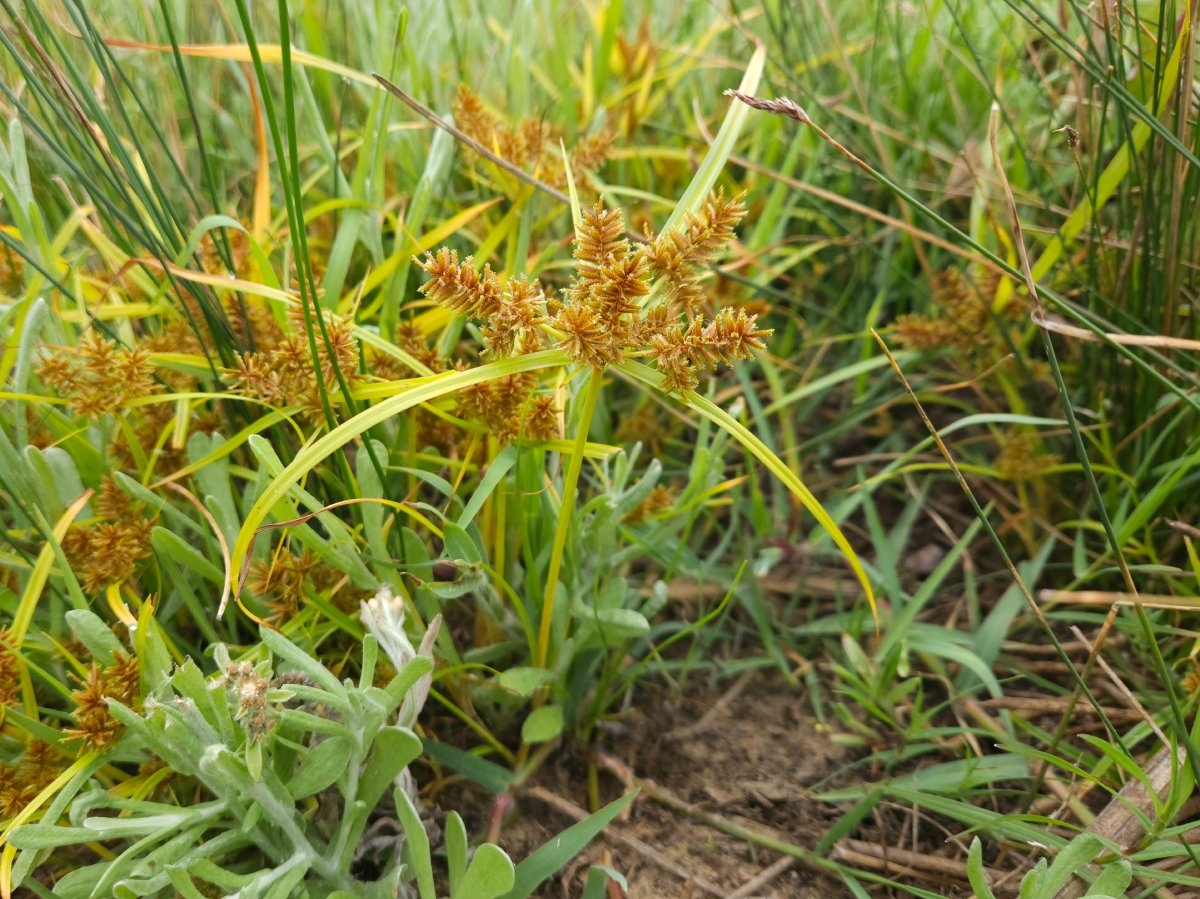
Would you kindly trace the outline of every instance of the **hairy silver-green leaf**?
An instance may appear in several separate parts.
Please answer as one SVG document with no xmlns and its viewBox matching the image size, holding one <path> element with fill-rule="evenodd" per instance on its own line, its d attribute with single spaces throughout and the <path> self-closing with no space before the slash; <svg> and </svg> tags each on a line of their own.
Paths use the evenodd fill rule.
<svg viewBox="0 0 1200 899">
<path fill-rule="evenodd" d="M 355 743 L 349 736 L 335 736 L 324 740 L 312 748 L 307 755 L 301 757 L 299 769 L 287 783 L 288 790 L 293 799 L 299 799 L 317 793 L 335 783 L 354 761 Z"/>
</svg>

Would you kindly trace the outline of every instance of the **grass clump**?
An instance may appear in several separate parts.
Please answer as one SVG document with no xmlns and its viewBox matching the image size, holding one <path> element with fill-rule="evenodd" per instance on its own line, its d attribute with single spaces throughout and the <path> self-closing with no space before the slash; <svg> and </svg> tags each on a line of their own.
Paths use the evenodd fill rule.
<svg viewBox="0 0 1200 899">
<path fill-rule="evenodd" d="M 8 121 L 0 147 L 0 421 L 0 611 L 0 893 L 529 896 L 621 809 L 601 800 L 613 777 L 634 788 L 618 737 L 656 684 L 677 693 L 730 672 L 766 666 L 807 689 L 816 728 L 852 753 L 846 767 L 810 792 L 832 823 L 806 845 L 727 821 L 724 830 L 838 878 L 856 895 L 931 895 L 934 888 L 1053 896 L 1069 884 L 1115 895 L 1192 887 L 1198 872 L 1187 838 L 1195 776 L 1192 601 L 1200 576 L 1195 550 L 1195 221 L 1197 155 L 1192 11 L 1167 1 L 1119 8 L 1010 2 L 894 6 L 601 4 L 586 15 L 532 3 L 514 23 L 386 2 L 340 9 L 234 0 L 217 10 L 0 3 L 0 101 Z M 579 762 L 585 820 L 516 864 L 494 845 L 511 798 L 525 796 L 553 758 Z M 492 797 L 490 833 L 471 856 L 458 810 L 447 808 L 441 843 L 425 827 L 464 779 Z M 620 867 L 601 857 L 584 877 L 588 899 L 621 888 Z M 709 827 L 716 816 L 676 801 Z"/>
<path fill-rule="evenodd" d="M 659 235 L 630 236 L 612 197 L 552 214 L 507 170 L 493 185 L 512 194 L 513 212 L 497 218 L 479 169 L 456 174 L 441 138 L 421 147 L 420 190 L 405 209 L 384 189 L 383 147 L 392 171 L 414 163 L 389 135 L 395 110 L 367 73 L 395 70 L 394 47 L 350 63 L 355 134 L 341 132 L 317 33 L 272 36 L 260 10 L 235 2 L 223 27 L 233 43 L 188 44 L 170 10 L 139 24 L 70 6 L 75 41 L 39 7 L 6 8 L 5 66 L 30 86 L 4 95 L 11 121 L 2 156 L 10 282 L 3 444 L 7 557 L 5 663 L 15 682 L 5 712 L 5 810 L 0 888 L 69 895 L 229 891 L 321 894 L 526 895 L 584 844 L 620 806 L 573 827 L 523 869 L 486 844 L 467 863 L 465 829 L 452 815 L 445 837 L 450 870 L 436 886 L 408 765 L 424 751 L 412 730 L 426 694 L 457 727 L 429 751 L 489 783 L 516 790 L 567 736 L 584 742 L 669 645 L 693 629 L 666 616 L 668 580 L 684 565 L 720 582 L 727 562 L 696 557 L 731 481 L 725 472 L 732 445 L 764 461 L 853 558 L 851 547 L 797 476 L 727 410 L 698 393 L 704 371 L 754 357 L 770 335 L 744 305 L 716 302 L 703 269 L 716 267 L 747 210 L 741 191 L 716 189 L 725 157 L 713 153 Z M 563 163 L 552 151 L 565 129 L 501 121 L 463 88 L 453 107 L 467 133 L 557 186 L 599 195 L 618 138 L 606 127 L 583 132 Z M 709 456 L 667 485 L 663 462 L 615 446 L 603 388 L 608 371 L 699 421 Z M 255 175 L 237 171 L 206 134 L 229 114 L 245 114 L 255 136 L 232 145 Z M 378 646 L 405 649 L 404 623 L 427 637 L 418 663 L 390 660 L 398 674 L 377 684 Z M 164 83 L 189 137 L 138 115 Z M 401 824 L 386 846 L 363 835 L 390 812 Z M 466 205 L 434 199 L 450 187 L 479 194 Z M 360 601 L 392 595 L 385 611 L 359 615 Z M 589 86 L 618 94 L 631 69 Z M 235 88 L 214 59 L 244 64 Z M 99 72 L 112 94 L 99 102 L 87 74 Z M 318 128 L 295 116 L 296 102 L 312 104 Z M 763 66 L 760 53 L 742 83 L 749 88 Z M 130 52 L 154 61 L 144 72 L 129 64 Z M 557 252 L 573 229 L 574 254 Z"/>
</svg>

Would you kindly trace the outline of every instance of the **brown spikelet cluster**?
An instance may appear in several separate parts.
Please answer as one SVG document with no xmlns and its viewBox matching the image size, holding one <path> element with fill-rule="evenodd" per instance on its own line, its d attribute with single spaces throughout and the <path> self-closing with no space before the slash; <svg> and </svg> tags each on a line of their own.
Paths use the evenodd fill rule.
<svg viewBox="0 0 1200 899">
<path fill-rule="evenodd" d="M 553 393 L 540 393 L 532 396 L 527 405 L 524 416 L 524 433 L 527 438 L 537 441 L 556 439 L 562 435 L 561 411 L 558 407 Z"/>
<path fill-rule="evenodd" d="M 655 57 L 659 49 L 652 40 L 650 30 L 650 19 L 644 15 L 639 21 L 636 37 L 631 38 L 622 33 L 617 34 L 617 47 L 622 69 L 629 78 L 644 71 L 648 65 Z"/>
<path fill-rule="evenodd" d="M 488 317 L 482 333 L 492 353 L 500 357 L 531 352 L 542 348 L 541 334 L 538 328 L 545 320 L 546 299 L 538 282 L 529 280 L 523 276 L 505 281 L 503 299 L 499 307 Z"/>
<path fill-rule="evenodd" d="M 266 620 L 277 626 L 296 615 L 302 604 L 307 577 L 315 565 L 315 559 L 310 559 L 307 552 L 298 557 L 286 552 L 275 553 L 269 561 L 256 561 L 252 565 L 247 583 L 248 589 L 265 602 L 271 611 Z"/>
<path fill-rule="evenodd" d="M 18 766 L 11 767 L 0 761 L 0 819 L 9 819 L 13 817 L 26 807 L 37 794 L 28 783 L 26 778 L 22 776 Z"/>
<path fill-rule="evenodd" d="M 756 316 L 728 306 L 706 321 L 699 308 L 703 294 L 695 267 L 709 263 L 730 242 L 746 208 L 739 197 L 729 201 L 719 194 L 711 196 L 699 212 L 687 215 L 683 227 L 662 232 L 635 251 L 624 236 L 624 224 L 619 213 L 596 206 L 585 215 L 576 240 L 577 277 L 567 292 L 564 303 L 552 318 L 551 325 L 563 335 L 562 344 L 577 361 L 597 367 L 621 361 L 626 354 L 648 355 L 664 377 L 663 388 L 673 393 L 695 388 L 700 370 L 750 357 L 770 331 L 757 329 Z M 651 296 L 655 278 L 664 286 Z"/>
<path fill-rule="evenodd" d="M 638 316 L 639 300 L 649 293 L 647 262 L 643 254 L 633 252 L 624 234 L 624 223 L 618 211 L 605 209 L 599 203 L 584 214 L 575 241 L 576 276 L 564 295 L 564 302 L 555 309 L 551 324 L 562 335 L 561 344 L 576 361 L 597 368 L 623 360 L 625 349 L 633 345 L 641 322 Z"/>
<path fill-rule="evenodd" d="M 151 554 L 150 537 L 156 521 L 155 516 L 145 514 L 142 507 L 111 479 L 104 482 L 95 504 L 100 521 L 91 525 L 72 528 L 63 539 L 62 548 L 87 593 L 96 595 L 111 584 L 122 584 L 134 575 L 138 562 Z"/>
<path fill-rule="evenodd" d="M 482 320 L 489 353 L 498 357 L 528 353 L 546 347 L 540 326 L 546 321 L 546 299 L 540 285 L 523 277 L 502 279 L 486 264 L 481 273 L 473 267 L 473 256 L 460 260 L 457 251 L 443 248 L 418 263 L 431 277 L 420 289 L 430 299 L 460 314 Z"/>
<path fill-rule="evenodd" d="M 174 419 L 176 407 L 168 398 L 131 408 L 131 401 L 150 395 L 161 395 L 163 390 L 182 392 L 197 389 L 195 376 L 152 362 L 153 355 L 159 353 L 202 355 L 201 343 L 183 318 L 169 320 L 158 332 L 140 337 L 137 345 L 127 350 L 94 331 L 84 334 L 74 352 L 45 346 L 36 368 L 44 383 L 81 413 L 95 419 L 107 413 L 121 414 L 123 426 L 115 431 L 109 449 L 114 468 L 151 470 L 180 462 L 183 449 L 172 447 L 165 436 Z M 42 447 L 55 444 L 56 436 L 37 415 L 30 418 L 31 442 Z"/>
<path fill-rule="evenodd" d="M 693 389 L 698 383 L 697 370 L 751 358 L 754 351 L 764 348 L 763 339 L 772 332 L 756 328 L 756 316 L 746 314 L 743 309 L 721 309 L 708 323 L 698 317 L 686 326 L 681 325 L 672 330 L 654 335 L 651 339 L 652 349 L 651 355 L 663 377 L 662 387 L 670 393 Z"/>
<path fill-rule="evenodd" d="M 504 285 L 488 264 L 480 272 L 471 265 L 473 257 L 460 261 L 457 251 L 441 248 L 435 256 L 428 256 L 419 264 L 431 278 L 419 289 L 430 299 L 457 313 L 474 318 L 488 318 L 499 310 L 504 300 Z"/>
<path fill-rule="evenodd" d="M 433 347 L 429 345 L 428 337 L 416 323 L 411 321 L 406 321 L 399 324 L 397 328 L 396 345 L 430 370 L 434 372 L 440 372 L 446 370 L 448 366 L 447 360 Z"/>
<path fill-rule="evenodd" d="M 1004 435 L 998 440 L 998 449 L 994 464 L 997 471 L 1006 479 L 1017 482 L 1034 480 L 1046 474 L 1049 469 L 1060 463 L 1061 459 L 1060 455 L 1044 452 L 1038 434 L 1027 432 L 1017 432 Z"/>
<path fill-rule="evenodd" d="M 595 207 L 584 214 L 575 241 L 576 276 L 565 294 L 565 302 L 552 319 L 552 326 L 564 335 L 562 344 L 577 361 L 598 368 L 623 361 L 626 349 L 636 346 L 642 323 L 639 313 L 641 300 L 650 292 L 649 260 L 646 253 L 634 251 L 624 233 L 624 222 L 618 210 L 605 210 L 599 202 Z"/>
<path fill-rule="evenodd" d="M 465 133 L 485 145 L 493 143 L 491 139 L 500 128 L 500 119 L 488 110 L 481 97 L 464 85 L 460 85 L 452 104 L 452 111 L 456 125 Z"/>
<path fill-rule="evenodd" d="M 431 277 L 420 289 L 427 297 L 459 313 L 481 320 L 487 354 L 501 358 L 525 354 L 546 348 L 547 299 L 539 282 L 525 277 L 501 278 L 486 265 L 481 272 L 474 269 L 472 256 L 461 260 L 456 251 L 444 248 L 418 263 Z M 536 395 L 537 377 L 526 373 L 507 376 L 475 385 L 458 393 L 456 415 L 482 423 L 491 435 L 505 443 L 523 437 L 534 440 L 552 439 L 560 434 L 559 418 L 553 395 Z"/>
<path fill-rule="evenodd" d="M 537 378 L 533 373 L 522 373 L 493 379 L 468 388 L 459 393 L 456 412 L 461 417 L 481 422 L 491 435 L 502 442 L 510 442 L 521 437 L 532 440 L 546 440 L 560 436 L 558 411 L 553 394 L 536 394 Z"/>
<path fill-rule="evenodd" d="M 7 627 L 0 630 L 0 708 L 18 703 L 20 694 L 20 661 L 12 641 L 12 631 Z"/>
<path fill-rule="evenodd" d="M 522 277 L 502 279 L 486 265 L 481 272 L 474 268 L 472 256 L 460 260 L 456 251 L 443 248 L 418 263 L 431 277 L 420 289 L 430 299 L 455 311 L 482 321 L 481 332 L 487 342 L 486 353 L 500 358 L 533 352 L 546 347 L 545 323 L 547 301 L 539 282 Z M 459 417 L 480 422 L 493 437 L 506 443 L 523 436 L 529 439 L 548 439 L 558 435 L 558 418 L 552 397 L 535 396 L 536 375 L 518 374 L 483 382 L 459 392 L 456 413 Z"/>
<path fill-rule="evenodd" d="M 107 700 L 111 698 L 136 711 L 140 706 L 139 673 L 137 658 L 116 651 L 111 664 L 102 667 L 94 660 L 85 679 L 78 679 L 81 687 L 70 695 L 76 706 L 74 717 L 75 726 L 65 732 L 80 739 L 85 749 L 98 751 L 112 746 L 122 734 L 123 726 L 110 712 Z"/>
<path fill-rule="evenodd" d="M 465 133 L 519 168 L 532 171 L 542 180 L 559 189 L 566 187 L 566 171 L 561 164 L 559 146 L 564 135 L 542 118 L 525 118 L 513 126 L 507 125 L 487 108 L 479 96 L 464 86 L 460 86 L 452 106 L 456 124 Z M 585 188 L 591 188 L 590 172 L 597 171 L 607 160 L 611 152 L 615 137 L 609 130 L 585 136 L 568 150 L 568 163 L 578 185 Z"/>
<path fill-rule="evenodd" d="M 33 739 L 26 743 L 23 755 L 19 763 L 9 766 L 0 761 L 0 820 L 10 819 L 25 809 L 41 791 L 53 781 L 63 770 L 61 755 L 55 746 L 41 740 Z"/>
<path fill-rule="evenodd" d="M 622 34 L 617 35 L 614 72 L 621 76 L 626 85 L 635 85 L 653 77 L 653 68 L 661 57 L 662 47 L 652 38 L 649 16 L 644 14 L 639 21 L 637 32 L 632 38 Z M 651 108 L 647 98 L 641 91 L 624 91 L 624 99 L 618 99 L 615 105 L 609 107 L 610 120 L 619 125 L 622 134 L 632 137 L 637 132 L 643 118 Z"/>
<path fill-rule="evenodd" d="M 204 350 L 200 340 L 185 317 L 173 317 L 161 326 L 157 332 L 142 338 L 141 345 L 149 352 L 187 354 L 201 356 Z M 187 389 L 195 380 L 170 369 L 165 369 L 161 373 L 164 381 L 173 389 Z"/>
<path fill-rule="evenodd" d="M 22 293 L 25 267 L 24 257 L 17 253 L 6 242 L 0 242 L 0 296 L 11 298 L 16 298 Z"/>
<path fill-rule="evenodd" d="M 591 177 L 586 173 L 599 170 L 611 154 L 615 138 L 613 133 L 607 130 L 583 137 L 567 152 L 572 173 L 582 173 L 589 182 Z M 547 173 L 547 180 L 553 183 L 559 179 L 563 182 L 561 186 L 565 187 L 566 176 L 564 170 L 561 175 L 554 174 L 559 171 L 556 166 Z"/>
<path fill-rule="evenodd" d="M 627 237 L 621 214 L 598 203 L 584 213 L 576 235 L 574 251 L 576 274 L 560 300 L 547 300 L 540 286 L 524 278 L 503 279 L 487 266 L 477 271 L 471 257 L 461 260 L 455 251 L 443 248 L 420 263 L 431 279 L 420 288 L 427 297 L 457 312 L 482 320 L 489 351 L 498 356 L 518 355 L 542 348 L 547 332 L 576 362 L 599 369 L 634 355 L 651 357 L 664 377 L 663 388 L 676 393 L 696 387 L 700 371 L 750 357 L 770 331 L 757 328 L 755 315 L 738 308 L 724 307 L 707 320 L 700 310 L 703 293 L 695 267 L 711 262 L 729 243 L 746 209 L 740 197 L 730 200 L 717 193 L 696 213 L 688 215 L 681 229 L 666 231 L 635 249 Z M 469 400 L 469 412 L 500 432 L 513 433 L 513 427 L 497 428 L 491 423 L 510 419 L 526 398 L 511 386 L 480 386 Z"/>
<path fill-rule="evenodd" d="M 665 453 L 667 441 L 671 433 L 659 415 L 660 409 L 656 404 L 644 402 L 629 414 L 623 416 L 617 426 L 615 437 L 618 443 L 625 444 L 642 443 L 653 457 L 660 457 Z"/>
<path fill-rule="evenodd" d="M 128 427 L 122 430 L 114 439 L 110 447 L 112 462 L 116 469 L 141 469 L 143 454 L 151 454 L 150 468 L 168 468 L 183 464 L 185 454 L 182 448 L 173 448 L 163 432 L 168 434 L 173 426 L 175 411 L 174 405 L 166 401 L 141 407 L 139 416 L 127 419 Z"/>
<path fill-rule="evenodd" d="M 205 271 L 216 274 L 225 274 L 230 272 L 222 251 L 227 247 L 230 258 L 233 264 L 232 273 L 239 277 L 245 277 L 252 272 L 250 257 L 250 239 L 247 232 L 236 228 L 225 228 L 222 238 L 217 236 L 217 232 L 211 230 L 205 234 L 200 246 L 200 261 Z"/>
<path fill-rule="evenodd" d="M 262 351 L 273 347 L 283 339 L 284 333 L 276 319 L 268 302 L 260 297 L 230 293 L 221 300 L 221 310 L 232 338 L 247 350 Z M 141 345 L 152 352 L 175 353 L 203 356 L 206 347 L 211 351 L 216 344 L 200 303 L 194 297 L 183 297 L 182 304 L 186 313 L 167 320 L 156 333 L 148 335 L 141 340 Z M 174 390 L 190 390 L 195 381 L 191 377 L 165 368 L 161 375 Z M 224 266 L 215 255 L 213 264 Z"/>
<path fill-rule="evenodd" d="M 1194 697 L 1200 693 L 1200 662 L 1195 657 L 1189 660 L 1188 670 L 1181 679 L 1181 686 L 1186 697 Z"/>
<path fill-rule="evenodd" d="M 298 556 L 280 547 L 267 562 L 257 561 L 252 565 L 247 583 L 248 588 L 258 597 L 265 602 L 270 611 L 266 620 L 273 625 L 281 625 L 295 616 L 304 602 L 306 589 L 320 590 L 331 586 L 339 577 L 337 572 L 324 564 L 309 550 L 304 548 Z"/>
<path fill-rule="evenodd" d="M 227 299 L 222 305 L 234 334 L 243 345 L 256 351 L 265 351 L 275 347 L 286 337 L 267 302 L 255 297 L 246 296 Z"/>
<path fill-rule="evenodd" d="M 300 404 L 304 413 L 312 420 L 319 421 L 323 414 L 321 387 L 330 395 L 336 395 L 340 389 L 337 371 L 348 384 L 353 385 L 365 377 L 359 369 L 359 343 L 354 336 L 352 322 L 330 317 L 325 322 L 325 339 L 318 329 L 316 333 L 316 359 L 311 352 L 301 309 L 293 309 L 290 318 L 291 332 L 271 342 L 265 342 L 259 350 L 238 354 L 236 366 L 226 372 L 232 381 L 232 389 L 276 406 Z M 270 333 L 266 325 L 257 325 L 257 333 Z"/>
<path fill-rule="evenodd" d="M 219 680 L 225 684 L 236 703 L 235 719 L 240 723 L 247 736 L 256 741 L 262 741 L 275 729 L 277 718 L 269 701 L 270 681 L 257 672 L 251 662 L 229 663 Z"/>
<path fill-rule="evenodd" d="M 149 351 L 143 347 L 122 348 L 96 331 L 90 331 L 80 340 L 75 351 L 46 348 L 36 370 L 41 379 L 80 413 L 92 419 L 123 410 L 131 401 L 154 393 L 158 387 Z"/>
<path fill-rule="evenodd" d="M 674 503 L 674 495 L 671 489 L 663 485 L 656 485 L 645 499 L 626 516 L 625 521 L 629 524 L 634 524 L 652 517 L 659 513 L 671 508 Z"/>
<path fill-rule="evenodd" d="M 991 321 L 989 297 L 995 289 L 994 279 L 986 278 L 977 286 L 956 269 L 949 269 L 935 275 L 932 286 L 932 295 L 936 308 L 929 314 L 907 314 L 899 317 L 893 327 L 898 340 L 903 346 L 925 350 L 949 349 L 965 357 L 988 355 L 996 345 L 999 336 Z M 1006 313 L 1020 317 L 1024 311 L 1019 303 L 1010 303 Z"/>
<path fill-rule="evenodd" d="M 740 198 L 726 200 L 722 194 L 709 198 L 700 213 L 688 215 L 684 228 L 665 231 L 650 241 L 647 251 L 652 267 L 665 278 L 667 285 L 667 300 L 678 305 L 687 313 L 693 313 L 703 294 L 696 276 L 696 266 L 708 263 L 731 242 L 737 224 L 746 212 Z"/>
</svg>

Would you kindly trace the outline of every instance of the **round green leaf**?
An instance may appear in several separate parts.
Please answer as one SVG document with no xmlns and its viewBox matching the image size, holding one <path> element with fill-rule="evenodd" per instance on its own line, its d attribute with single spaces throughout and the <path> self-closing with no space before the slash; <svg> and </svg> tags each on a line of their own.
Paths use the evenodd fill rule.
<svg viewBox="0 0 1200 899">
<path fill-rule="evenodd" d="M 509 857 L 499 847 L 486 842 L 477 849 L 458 887 L 452 894 L 452 899 L 493 899 L 511 890 L 515 882 L 515 866 Z"/>
<path fill-rule="evenodd" d="M 528 697 L 532 695 L 535 689 L 551 680 L 553 676 L 552 672 L 542 668 L 519 666 L 503 671 L 498 675 L 497 680 L 500 686 L 522 697 Z"/>
<path fill-rule="evenodd" d="M 526 719 L 522 727 L 522 740 L 528 744 L 547 742 L 554 739 L 560 735 L 563 729 L 563 708 L 558 705 L 547 705 L 534 710 L 530 714 Z"/>
</svg>

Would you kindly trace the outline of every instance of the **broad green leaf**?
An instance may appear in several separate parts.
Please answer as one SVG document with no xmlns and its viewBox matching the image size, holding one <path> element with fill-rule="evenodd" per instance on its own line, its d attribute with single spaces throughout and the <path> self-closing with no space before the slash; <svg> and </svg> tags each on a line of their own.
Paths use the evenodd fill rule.
<svg viewBox="0 0 1200 899">
<path fill-rule="evenodd" d="M 547 669 L 523 666 L 517 666 L 501 672 L 497 676 L 496 680 L 499 685 L 521 697 L 529 697 L 539 687 L 553 680 L 554 674 Z"/>
<path fill-rule="evenodd" d="M 604 899 L 607 895 L 607 885 L 609 881 L 617 884 L 623 891 L 620 895 L 628 895 L 628 884 L 624 875 L 610 867 L 602 865 L 592 865 L 588 870 L 588 875 L 582 899 Z"/>
<path fill-rule="evenodd" d="M 397 706 L 402 702 L 419 679 L 433 670 L 433 661 L 429 657 L 417 655 L 383 688 Z"/>
<path fill-rule="evenodd" d="M 372 688 L 378 657 L 378 640 L 373 634 L 367 633 L 362 640 L 362 650 L 363 656 L 359 679 L 359 689 L 365 691 Z"/>
<path fill-rule="evenodd" d="M 301 758 L 299 769 L 287 784 L 288 791 L 292 798 L 297 800 L 317 793 L 334 784 L 354 760 L 354 742 L 349 736 L 335 736 L 323 740 L 310 750 L 306 757 Z"/>
<path fill-rule="evenodd" d="M 171 686 L 180 697 L 191 702 L 203 718 L 227 742 L 233 743 L 238 730 L 223 689 L 209 689 L 210 682 L 192 659 L 188 658 L 175 671 L 171 677 Z"/>
<path fill-rule="evenodd" d="M 1103 865 L 1099 875 L 1093 883 L 1087 894 L 1089 899 L 1101 899 L 1101 897 L 1125 897 L 1132 878 L 1132 867 L 1129 860 L 1120 858 Z"/>
<path fill-rule="evenodd" d="M 405 850 L 415 872 L 420 899 L 436 899 L 436 895 L 429 841 L 424 825 L 412 800 L 403 789 L 398 788 L 393 791 L 397 816 L 401 822 L 405 837 Z"/>
<path fill-rule="evenodd" d="M 443 830 L 451 897 L 457 896 L 468 864 L 468 839 L 465 826 L 460 815 L 456 811 L 450 810 L 447 815 Z"/>
<path fill-rule="evenodd" d="M 188 862 L 187 868 L 188 872 L 209 883 L 232 892 L 250 883 L 258 873 L 246 874 L 236 873 L 223 869 L 206 857 L 198 857 Z"/>
<path fill-rule="evenodd" d="M 105 861 L 100 863 L 76 868 L 65 873 L 55 881 L 53 894 L 54 899 L 89 899 L 94 894 L 95 888 L 112 862 Z M 195 899 L 189 893 L 187 899 Z"/>
<path fill-rule="evenodd" d="M 155 525 L 151 533 L 151 543 L 157 553 L 177 563 L 182 567 L 197 574 L 211 582 L 220 585 L 224 580 L 224 574 L 209 558 L 198 550 L 190 543 L 170 529 Z"/>
<path fill-rule="evenodd" d="M 615 645 L 646 636 L 650 630 L 650 623 L 641 613 L 631 609 L 620 608 L 614 609 L 591 609 L 581 602 L 576 602 L 574 613 L 580 618 L 581 644 L 606 646 Z"/>
<path fill-rule="evenodd" d="M 81 827 L 64 827 L 40 824 L 30 824 L 14 828 L 8 835 L 7 842 L 15 848 L 37 850 L 87 843 L 97 839 L 96 831 Z"/>
<path fill-rule="evenodd" d="M 389 561 L 391 557 L 388 547 L 388 531 L 384 525 L 386 508 L 382 502 L 364 502 L 360 508 L 364 533 L 370 553 L 370 559 L 376 574 L 381 580 L 390 581 L 395 575 L 395 568 Z M 360 495 L 365 499 L 383 500 L 387 495 L 372 460 L 372 454 L 363 452 L 357 457 L 357 473 Z M 371 441 L 374 458 L 387 459 L 387 448 L 378 441 Z"/>
<path fill-rule="evenodd" d="M 526 718 L 523 724 L 521 733 L 523 742 L 531 744 L 548 742 L 556 738 L 562 733 L 564 722 L 563 706 L 555 704 L 543 706 L 533 710 Z"/>
<path fill-rule="evenodd" d="M 421 742 L 412 731 L 404 728 L 389 727 L 384 729 L 375 737 L 372 753 L 359 784 L 357 800 L 364 802 L 369 809 L 374 809 L 388 787 L 402 770 L 419 756 L 422 748 Z"/>
<path fill-rule="evenodd" d="M 25 458 L 29 469 L 37 473 L 42 487 L 43 509 L 48 518 L 57 518 L 72 501 L 84 493 L 84 486 L 73 458 L 60 447 L 48 447 L 43 449 L 30 445 L 25 447 Z M 19 422 L 24 420 L 18 417 Z"/>
<path fill-rule="evenodd" d="M 134 634 L 134 648 L 139 661 L 139 676 L 142 693 L 146 696 L 165 693 L 171 672 L 172 660 L 166 643 L 161 625 L 154 617 L 155 604 L 148 601 L 143 604 L 138 616 L 138 626 Z"/>
<path fill-rule="evenodd" d="M 467 528 L 488 499 L 507 475 L 517 460 L 518 454 L 518 447 L 511 444 L 506 447 L 489 462 L 486 471 L 456 523 L 459 528 Z"/>
<path fill-rule="evenodd" d="M 470 564 L 482 562 L 483 560 L 476 542 L 472 538 L 464 526 L 448 523 L 444 529 L 445 553 L 448 558 L 458 561 L 464 561 Z"/>
<path fill-rule="evenodd" d="M 183 867 L 172 865 L 167 868 L 167 875 L 172 885 L 183 899 L 205 899 L 204 894 L 197 888 L 190 875 Z"/>
<path fill-rule="evenodd" d="M 1057 855 L 1042 878 L 1041 891 L 1048 896 L 1053 896 L 1077 874 L 1082 872 L 1104 848 L 1104 842 L 1092 834 L 1080 833 L 1071 840 Z"/>
<path fill-rule="evenodd" d="M 92 833 L 91 840 L 139 837 L 179 829 L 198 816 L 189 810 L 180 810 L 179 812 L 116 818 L 104 816 L 92 816 L 85 820 L 83 830 Z"/>
<path fill-rule="evenodd" d="M 293 892 L 304 880 L 311 864 L 309 855 L 297 851 L 282 865 L 264 873 L 259 879 L 270 884 L 269 888 L 262 895 L 264 899 L 291 899 Z M 242 891 L 242 895 L 254 895 L 256 891 L 252 887 Z"/>
<path fill-rule="evenodd" d="M 512 889 L 515 879 L 515 868 L 512 861 L 504 851 L 493 844 L 486 843 L 478 847 L 457 890 L 451 893 L 452 899 L 493 899 Z"/>
<path fill-rule="evenodd" d="M 126 650 L 107 624 L 94 613 L 89 610 L 74 609 L 67 612 L 65 616 L 68 626 L 72 632 L 86 647 L 96 662 L 102 666 L 110 665 L 116 653 L 122 653 Z"/>
<path fill-rule="evenodd" d="M 991 888 L 986 875 L 983 856 L 983 848 L 980 840 L 977 836 L 972 839 L 968 854 L 967 869 L 968 879 L 977 899 L 995 899 L 995 895 Z"/>
</svg>

